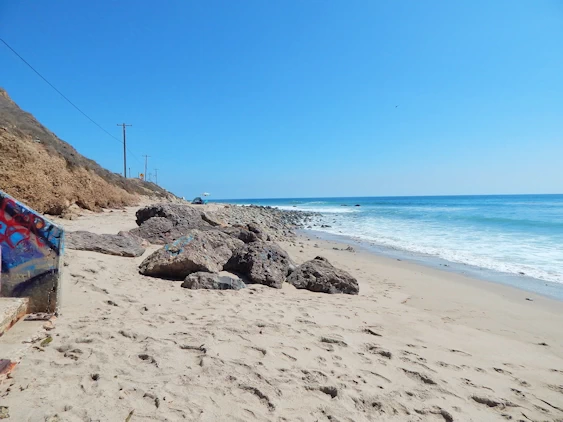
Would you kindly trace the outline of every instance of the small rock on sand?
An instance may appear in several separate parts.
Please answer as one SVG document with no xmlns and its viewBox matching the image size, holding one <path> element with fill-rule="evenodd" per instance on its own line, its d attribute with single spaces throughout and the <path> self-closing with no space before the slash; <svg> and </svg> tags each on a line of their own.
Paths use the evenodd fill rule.
<svg viewBox="0 0 563 422">
<path fill-rule="evenodd" d="M 305 289 L 316 292 L 333 293 L 358 294 L 359 290 L 358 281 L 347 272 L 333 267 L 324 257 L 316 257 L 315 259 L 308 261 L 301 265 L 288 277 L 287 281 L 298 289 Z"/>
<path fill-rule="evenodd" d="M 198 272 L 188 275 L 182 284 L 182 287 L 195 290 L 196 289 L 230 290 L 239 290 L 246 287 L 245 283 L 236 275 L 226 272 L 215 273 L 201 272 Z"/>
</svg>

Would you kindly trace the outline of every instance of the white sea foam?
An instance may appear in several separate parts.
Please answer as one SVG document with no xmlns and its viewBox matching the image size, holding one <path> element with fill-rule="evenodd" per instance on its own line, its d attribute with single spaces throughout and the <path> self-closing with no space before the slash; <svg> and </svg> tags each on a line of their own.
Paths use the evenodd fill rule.
<svg viewBox="0 0 563 422">
<path fill-rule="evenodd" d="M 331 214 L 336 214 L 353 213 L 355 210 L 351 207 L 341 207 L 319 206 L 299 204 L 294 206 L 285 205 L 275 206 L 277 208 L 283 210 L 303 211 L 312 212 L 317 212 Z"/>
<path fill-rule="evenodd" d="M 353 219 L 346 216 L 336 217 L 325 216 L 321 219 L 324 224 L 328 224 L 332 227 L 318 229 L 332 234 L 347 235 L 360 240 L 395 249 L 433 256 L 452 262 L 513 274 L 523 274 L 535 278 L 554 282 L 563 283 L 563 250 L 546 246 L 546 240 L 540 236 L 531 236 L 524 238 L 518 233 L 495 231 L 479 231 L 470 227 L 446 228 L 438 222 L 415 220 L 400 220 L 389 218 L 381 218 L 365 217 Z"/>
</svg>

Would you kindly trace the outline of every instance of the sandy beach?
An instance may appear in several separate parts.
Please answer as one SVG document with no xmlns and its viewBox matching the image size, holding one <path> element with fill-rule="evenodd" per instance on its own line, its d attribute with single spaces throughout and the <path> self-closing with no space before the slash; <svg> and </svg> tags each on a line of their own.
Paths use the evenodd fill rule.
<svg viewBox="0 0 563 422">
<path fill-rule="evenodd" d="M 188 290 L 180 287 L 181 282 L 141 276 L 137 268 L 144 258 L 160 246 L 150 246 L 142 257 L 128 258 L 67 249 L 65 256 L 61 314 L 52 330 L 41 329 L 39 339 L 51 334 L 53 341 L 44 347 L 30 347 L 8 381 L 0 386 L 0 405 L 9 407 L 10 420 L 21 422 L 66 421 L 386 421 L 563 421 L 563 303 L 515 289 L 365 252 L 345 251 L 346 246 L 313 238 L 299 237 L 280 244 L 298 264 L 320 255 L 359 279 L 359 296 L 322 294 L 297 289 L 286 283 L 281 290 L 253 284 L 239 291 Z M 136 227 L 134 207 L 95 214 L 88 212 L 74 220 L 56 220 L 67 229 L 113 234 Z"/>
</svg>

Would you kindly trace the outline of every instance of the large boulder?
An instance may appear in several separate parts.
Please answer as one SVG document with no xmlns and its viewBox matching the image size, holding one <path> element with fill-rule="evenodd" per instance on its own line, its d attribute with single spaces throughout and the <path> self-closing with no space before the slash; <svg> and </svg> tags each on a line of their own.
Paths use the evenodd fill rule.
<svg viewBox="0 0 563 422">
<path fill-rule="evenodd" d="M 243 242 L 217 230 L 207 230 L 189 229 L 185 234 L 147 257 L 140 265 L 140 274 L 178 279 L 183 279 L 190 274 L 198 271 L 219 272 L 231 257 L 234 250 L 244 245 Z"/>
<path fill-rule="evenodd" d="M 331 293 L 358 294 L 359 290 L 358 281 L 347 272 L 333 267 L 324 257 L 317 257 L 314 259 L 306 262 L 296 268 L 286 280 L 298 289 L 306 289 L 315 292 Z"/>
<path fill-rule="evenodd" d="M 160 203 L 162 204 L 153 204 L 139 209 L 136 213 L 136 222 L 139 227 L 146 221 L 154 217 L 161 217 L 169 220 L 176 224 L 189 225 L 196 226 L 201 225 L 203 221 L 202 216 L 202 211 L 196 209 L 188 205 Z"/>
<path fill-rule="evenodd" d="M 236 290 L 239 290 L 246 287 L 246 284 L 237 276 L 227 272 L 223 271 L 219 273 L 198 272 L 193 273 L 186 277 L 181 286 L 185 288 L 192 289 Z"/>
<path fill-rule="evenodd" d="M 155 204 L 139 209 L 136 214 L 136 221 L 139 227 L 129 231 L 133 234 L 141 237 L 154 244 L 167 244 L 177 239 L 186 233 L 190 229 L 196 228 L 203 229 L 208 229 L 220 223 L 214 221 L 208 216 L 201 211 L 190 206 L 177 204 Z"/>
<path fill-rule="evenodd" d="M 142 244 L 142 239 L 136 237 L 121 233 L 117 235 L 109 234 L 97 234 L 85 231 L 78 231 L 74 232 L 67 232 L 65 235 L 66 247 L 77 250 L 92 251 L 107 254 L 128 257 L 135 257 L 140 256 L 144 253 L 145 249 Z"/>
<path fill-rule="evenodd" d="M 172 221 L 162 217 L 154 217 L 143 222 L 141 226 L 131 230 L 130 233 L 146 240 L 153 244 L 162 244 L 170 243 L 184 234 L 189 228 L 182 226 L 175 225 Z"/>
<path fill-rule="evenodd" d="M 285 251 L 280 248 L 276 243 L 270 242 L 258 241 L 246 244 L 234 251 L 232 256 L 224 267 L 225 269 L 247 277 L 248 281 L 254 283 L 261 284 L 280 289 L 290 271 L 291 260 Z"/>
</svg>

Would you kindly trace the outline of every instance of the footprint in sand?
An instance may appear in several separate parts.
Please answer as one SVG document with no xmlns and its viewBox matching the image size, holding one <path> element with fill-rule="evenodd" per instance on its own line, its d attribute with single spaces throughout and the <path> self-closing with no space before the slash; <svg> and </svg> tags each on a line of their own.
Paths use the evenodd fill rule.
<svg viewBox="0 0 563 422">
<path fill-rule="evenodd" d="M 448 368 L 457 370 L 461 370 L 461 367 L 458 366 L 453 364 L 449 364 L 445 362 L 441 361 L 437 361 L 436 364 L 441 367 L 446 368 Z"/>
<path fill-rule="evenodd" d="M 404 368 L 399 368 L 410 378 L 416 380 L 423 383 L 427 385 L 437 385 L 437 383 L 432 379 L 428 376 L 415 371 L 408 370 Z"/>
<path fill-rule="evenodd" d="M 474 388 L 481 389 L 485 389 L 491 391 L 495 391 L 489 387 L 477 385 L 473 383 L 470 379 L 465 378 L 461 378 L 462 382 L 466 385 Z"/>
<path fill-rule="evenodd" d="M 472 355 L 468 353 L 460 350 L 454 349 L 449 349 L 450 352 L 470 357 Z"/>
<path fill-rule="evenodd" d="M 497 372 L 498 373 L 506 375 L 512 375 L 512 373 L 508 371 L 504 370 L 500 368 L 493 367 L 493 370 Z"/>
</svg>

